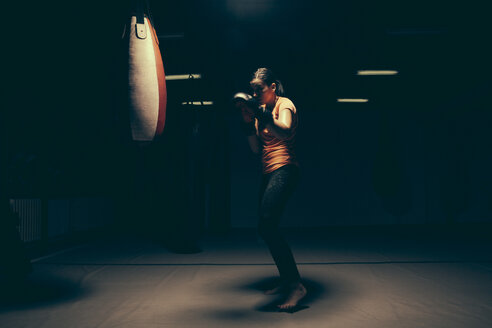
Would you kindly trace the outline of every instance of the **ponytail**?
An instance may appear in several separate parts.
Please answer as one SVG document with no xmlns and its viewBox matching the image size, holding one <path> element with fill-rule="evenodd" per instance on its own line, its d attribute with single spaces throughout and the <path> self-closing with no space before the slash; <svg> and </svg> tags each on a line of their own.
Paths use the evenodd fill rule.
<svg viewBox="0 0 492 328">
<path fill-rule="evenodd" d="M 258 68 L 254 74 L 252 80 L 260 80 L 269 86 L 273 83 L 277 84 L 276 85 L 276 88 L 275 92 L 277 96 L 284 96 L 285 94 L 284 88 L 281 82 L 275 75 L 272 70 L 271 70 L 267 68 Z"/>
</svg>

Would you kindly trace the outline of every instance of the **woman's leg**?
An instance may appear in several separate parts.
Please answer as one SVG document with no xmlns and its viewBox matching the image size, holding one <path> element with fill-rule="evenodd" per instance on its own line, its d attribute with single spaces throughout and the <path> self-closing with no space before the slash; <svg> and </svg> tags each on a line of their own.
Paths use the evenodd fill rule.
<svg viewBox="0 0 492 328">
<path fill-rule="evenodd" d="M 284 285 L 290 294 L 297 289 L 297 294 L 289 298 L 282 308 L 289 308 L 295 306 L 298 300 L 305 295 L 305 290 L 300 281 L 300 276 L 293 256 L 290 248 L 280 232 L 279 227 L 279 223 L 287 202 L 296 186 L 298 182 L 299 176 L 298 167 L 289 165 L 281 168 L 273 172 L 268 175 L 264 176 L 260 192 L 260 219 L 258 229 L 260 235 L 265 241 L 277 266 L 279 273 Z"/>
</svg>

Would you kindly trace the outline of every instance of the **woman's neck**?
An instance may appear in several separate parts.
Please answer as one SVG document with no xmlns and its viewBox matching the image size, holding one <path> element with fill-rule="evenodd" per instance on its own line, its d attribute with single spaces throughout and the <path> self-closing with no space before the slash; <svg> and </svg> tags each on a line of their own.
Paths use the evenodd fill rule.
<svg viewBox="0 0 492 328">
<path fill-rule="evenodd" d="M 272 102 L 268 104 L 265 104 L 268 109 L 273 110 L 273 108 L 275 108 L 277 101 L 278 103 L 279 96 L 276 95 Z"/>
</svg>

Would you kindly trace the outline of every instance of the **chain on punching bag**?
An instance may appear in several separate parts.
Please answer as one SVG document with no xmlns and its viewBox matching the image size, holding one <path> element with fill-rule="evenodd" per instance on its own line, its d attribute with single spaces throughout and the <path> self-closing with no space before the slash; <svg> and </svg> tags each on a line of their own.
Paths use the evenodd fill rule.
<svg viewBox="0 0 492 328">
<path fill-rule="evenodd" d="M 144 10 L 143 0 L 136 0 L 136 13 L 131 14 L 130 22 L 126 25 L 123 37 L 128 41 L 128 110 L 131 133 L 131 137 L 133 141 L 141 141 L 146 142 L 151 141 L 163 132 L 165 123 L 167 96 L 164 67 L 157 36 L 151 17 L 148 4 Z"/>
</svg>

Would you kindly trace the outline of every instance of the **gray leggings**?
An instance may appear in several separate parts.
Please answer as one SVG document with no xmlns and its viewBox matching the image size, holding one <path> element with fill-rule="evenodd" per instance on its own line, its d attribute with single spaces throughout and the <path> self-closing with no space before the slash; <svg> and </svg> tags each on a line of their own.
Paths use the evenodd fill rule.
<svg viewBox="0 0 492 328">
<path fill-rule="evenodd" d="M 275 262 L 282 280 L 288 283 L 300 281 L 300 276 L 295 261 L 290 248 L 280 232 L 279 227 L 280 220 L 288 200 L 299 182 L 299 168 L 294 165 L 286 165 L 268 174 L 263 175 L 260 191 L 259 206 L 259 217 L 258 232 L 268 246 L 271 254 Z"/>
</svg>

